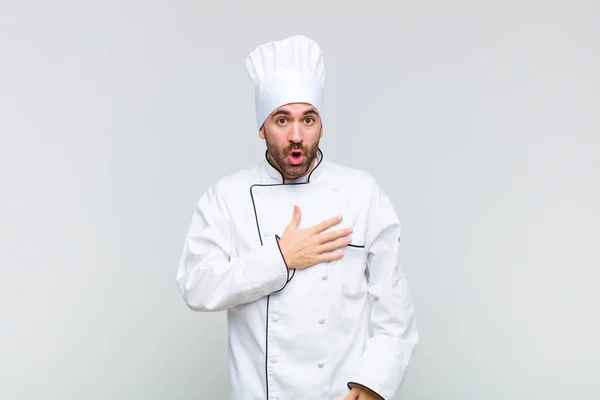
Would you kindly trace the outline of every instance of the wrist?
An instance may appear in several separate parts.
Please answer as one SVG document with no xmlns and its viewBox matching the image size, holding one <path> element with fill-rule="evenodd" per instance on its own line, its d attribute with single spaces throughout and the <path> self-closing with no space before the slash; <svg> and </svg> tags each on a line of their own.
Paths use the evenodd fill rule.
<svg viewBox="0 0 600 400">
<path fill-rule="evenodd" d="M 281 253 L 281 255 L 288 269 L 295 269 L 295 265 L 291 262 L 292 260 L 290 259 L 288 249 L 286 245 L 287 242 L 282 238 L 276 235 L 276 239 Z"/>
</svg>

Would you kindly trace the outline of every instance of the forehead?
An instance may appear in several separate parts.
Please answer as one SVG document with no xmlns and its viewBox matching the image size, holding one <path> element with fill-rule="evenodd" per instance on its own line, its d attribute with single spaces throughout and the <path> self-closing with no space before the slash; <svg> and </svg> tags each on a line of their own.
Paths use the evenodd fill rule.
<svg viewBox="0 0 600 400">
<path fill-rule="evenodd" d="M 279 107 L 273 111 L 272 115 L 282 112 L 288 114 L 297 114 L 302 115 L 309 111 L 313 111 L 318 114 L 316 108 L 312 105 L 308 103 L 291 103 L 289 104 L 283 105 Z"/>
</svg>

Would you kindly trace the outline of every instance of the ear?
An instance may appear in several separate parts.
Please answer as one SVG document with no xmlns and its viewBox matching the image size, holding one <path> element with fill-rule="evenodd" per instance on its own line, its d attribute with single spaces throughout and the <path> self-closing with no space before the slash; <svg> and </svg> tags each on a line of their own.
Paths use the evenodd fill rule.
<svg viewBox="0 0 600 400">
<path fill-rule="evenodd" d="M 323 136 L 323 126 L 321 126 L 321 129 L 319 138 L 322 138 Z"/>
<path fill-rule="evenodd" d="M 264 124 L 259 130 L 259 137 L 264 140 L 265 139 L 264 130 Z"/>
</svg>

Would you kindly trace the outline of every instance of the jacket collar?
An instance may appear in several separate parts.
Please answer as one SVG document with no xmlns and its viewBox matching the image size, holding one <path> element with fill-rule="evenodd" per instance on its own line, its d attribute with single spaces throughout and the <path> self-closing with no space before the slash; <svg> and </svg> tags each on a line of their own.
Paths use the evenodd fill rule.
<svg viewBox="0 0 600 400">
<path fill-rule="evenodd" d="M 274 167 L 271 164 L 268 160 L 268 151 L 265 151 L 265 155 L 264 159 L 261 164 L 266 171 L 268 175 L 268 179 L 274 183 L 285 184 L 286 182 L 282 174 Z M 307 182 L 304 183 L 310 183 L 316 179 L 317 179 L 323 169 L 321 165 L 323 161 L 323 153 L 319 147 L 317 156 L 317 160 L 311 172 L 309 173 Z"/>
</svg>

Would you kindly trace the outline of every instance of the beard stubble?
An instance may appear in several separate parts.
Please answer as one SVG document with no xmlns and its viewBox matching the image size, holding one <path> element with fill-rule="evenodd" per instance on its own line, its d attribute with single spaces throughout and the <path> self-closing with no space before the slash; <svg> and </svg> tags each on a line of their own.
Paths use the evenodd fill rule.
<svg viewBox="0 0 600 400">
<path fill-rule="evenodd" d="M 283 149 L 278 148 L 269 141 L 268 137 L 268 133 L 265 127 L 264 133 L 267 149 L 271 159 L 282 173 L 289 179 L 294 179 L 303 176 L 311 166 L 317 155 L 319 144 L 319 140 L 309 147 L 299 144 L 292 143 L 287 147 Z M 288 155 L 294 150 L 301 150 L 304 155 L 304 159 L 302 163 L 298 165 L 293 165 L 288 162 Z"/>
</svg>

